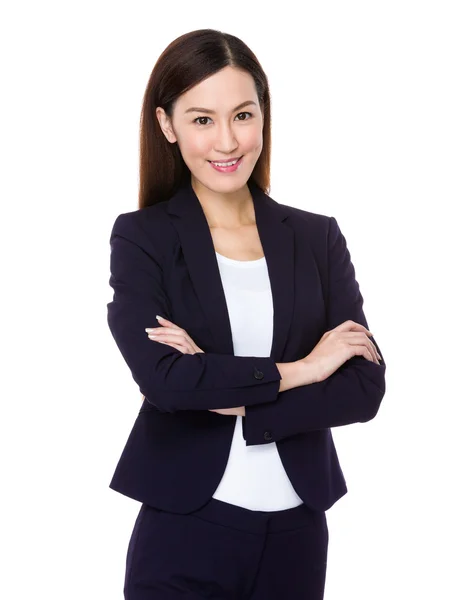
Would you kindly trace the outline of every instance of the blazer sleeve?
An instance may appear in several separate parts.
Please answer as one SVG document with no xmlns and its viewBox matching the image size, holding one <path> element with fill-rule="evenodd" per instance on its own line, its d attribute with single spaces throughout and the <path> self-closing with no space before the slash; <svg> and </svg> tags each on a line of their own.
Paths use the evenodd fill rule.
<svg viewBox="0 0 462 600">
<path fill-rule="evenodd" d="M 110 275 L 109 284 L 113 289 L 113 300 L 107 304 L 107 320 L 112 335 L 142 394 L 162 412 L 174 412 L 180 410 L 201 410 L 240 407 L 276 401 L 282 377 L 273 359 L 269 357 L 246 357 L 205 352 L 192 355 L 184 354 L 170 346 L 149 339 L 144 328 L 161 326 L 156 319 L 157 314 L 172 321 L 169 299 L 164 289 L 161 256 L 155 247 L 155 241 L 146 233 L 139 221 L 138 211 L 120 214 L 116 219 L 110 235 Z"/>
<path fill-rule="evenodd" d="M 314 430 L 346 425 L 358 422 L 366 422 L 374 418 L 378 411 L 385 392 L 385 375 L 386 367 L 382 351 L 373 336 L 370 337 L 382 359 L 378 365 L 362 356 L 354 356 L 348 360 L 330 376 L 323 381 L 293 388 L 279 393 L 276 402 L 246 407 L 243 430 L 247 446 L 269 443 L 264 437 L 264 433 L 269 431 L 272 437 L 271 441 L 276 442 L 284 438 Z M 363 309 L 363 301 L 346 241 L 334 217 L 329 217 L 328 245 L 327 294 L 326 314 L 327 318 L 327 332 L 347 320 L 352 320 L 369 328 Z"/>
</svg>

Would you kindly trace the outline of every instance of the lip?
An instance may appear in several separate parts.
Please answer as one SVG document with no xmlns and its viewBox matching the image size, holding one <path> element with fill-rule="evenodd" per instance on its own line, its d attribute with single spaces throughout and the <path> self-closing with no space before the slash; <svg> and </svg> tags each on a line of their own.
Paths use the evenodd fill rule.
<svg viewBox="0 0 462 600">
<path fill-rule="evenodd" d="M 209 162 L 222 163 L 232 162 L 233 161 L 242 158 L 243 155 L 240 156 L 232 157 L 233 158 L 214 160 L 216 161 L 209 160 Z"/>
<path fill-rule="evenodd" d="M 231 166 L 221 167 L 215 164 L 211 161 L 208 161 L 212 168 L 216 171 L 224 174 L 237 172 L 240 168 L 242 164 L 244 155 L 241 156 L 235 163 L 235 164 Z"/>
</svg>

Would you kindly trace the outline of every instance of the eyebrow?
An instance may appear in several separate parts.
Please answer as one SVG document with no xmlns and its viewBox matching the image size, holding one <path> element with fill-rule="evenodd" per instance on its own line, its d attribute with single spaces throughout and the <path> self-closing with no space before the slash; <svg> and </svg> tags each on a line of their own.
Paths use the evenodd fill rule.
<svg viewBox="0 0 462 600">
<path fill-rule="evenodd" d="M 211 114 L 215 114 L 215 111 L 209 109 L 198 107 L 192 107 L 188 109 L 187 109 L 184 114 L 186 114 L 192 112 L 201 112 Z M 232 112 L 233 112 L 248 105 L 252 104 L 256 106 L 256 102 L 249 100 L 240 104 L 236 107 L 234 108 Z"/>
</svg>

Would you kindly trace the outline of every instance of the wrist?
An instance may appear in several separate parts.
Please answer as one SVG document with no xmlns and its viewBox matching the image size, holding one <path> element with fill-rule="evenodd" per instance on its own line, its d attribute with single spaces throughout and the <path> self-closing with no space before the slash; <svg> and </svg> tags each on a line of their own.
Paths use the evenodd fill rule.
<svg viewBox="0 0 462 600">
<path fill-rule="evenodd" d="M 281 374 L 279 393 L 293 388 L 302 386 L 313 382 L 314 374 L 314 370 L 311 365 L 307 365 L 301 360 L 284 363 L 275 363 Z"/>
<path fill-rule="evenodd" d="M 304 381 L 304 385 L 315 383 L 319 381 L 318 372 L 317 368 L 316 363 L 310 355 L 309 355 L 296 362 L 300 363 L 300 368 Z"/>
</svg>

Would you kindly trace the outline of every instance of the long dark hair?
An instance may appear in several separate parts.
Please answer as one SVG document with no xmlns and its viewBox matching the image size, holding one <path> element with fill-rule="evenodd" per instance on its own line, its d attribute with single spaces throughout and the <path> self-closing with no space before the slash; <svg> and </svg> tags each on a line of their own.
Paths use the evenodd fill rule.
<svg viewBox="0 0 462 600">
<path fill-rule="evenodd" d="M 235 36 L 212 29 L 201 29 L 184 34 L 170 43 L 159 57 L 152 71 L 144 94 L 140 122 L 139 209 L 169 199 L 181 185 L 190 179 L 191 174 L 182 157 L 177 143 L 169 143 L 160 127 L 156 114 L 156 107 L 162 107 L 171 119 L 177 98 L 204 79 L 228 66 L 238 68 L 248 72 L 253 78 L 264 120 L 263 127 L 263 147 L 250 179 L 268 194 L 270 185 L 271 118 L 269 85 L 265 74 L 257 58 L 245 43 Z"/>
</svg>

